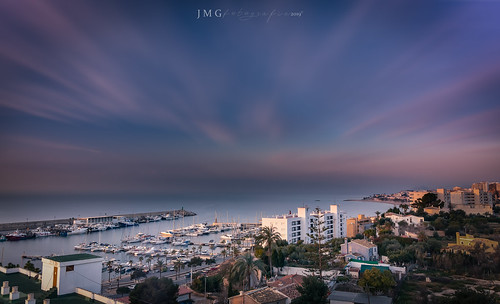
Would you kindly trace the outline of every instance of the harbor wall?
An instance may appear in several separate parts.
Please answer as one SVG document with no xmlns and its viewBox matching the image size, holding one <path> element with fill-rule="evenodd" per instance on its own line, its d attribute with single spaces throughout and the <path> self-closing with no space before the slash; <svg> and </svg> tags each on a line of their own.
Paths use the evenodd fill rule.
<svg viewBox="0 0 500 304">
<path fill-rule="evenodd" d="M 72 225 L 75 218 L 69 218 L 65 219 L 46 220 L 32 221 L 21 222 L 5 223 L 0 223 L 0 233 L 5 233 L 14 231 L 18 230 L 35 229 L 39 227 L 44 227 L 53 226 L 59 224 L 63 224 Z M 169 214 L 183 216 L 193 216 L 197 214 L 191 211 L 181 210 L 172 210 L 170 211 L 161 211 L 155 212 L 135 213 L 127 214 L 111 215 L 114 216 L 122 216 L 132 218 L 137 218 L 151 216 L 155 216 L 165 214 Z"/>
<path fill-rule="evenodd" d="M 17 230 L 36 229 L 36 228 L 41 227 L 53 226 L 57 224 L 72 224 L 73 220 L 74 219 L 71 218 L 67 219 L 46 220 L 36 221 L 21 222 L 7 223 L 1 223 L 0 226 L 0 232 L 9 232 Z"/>
</svg>

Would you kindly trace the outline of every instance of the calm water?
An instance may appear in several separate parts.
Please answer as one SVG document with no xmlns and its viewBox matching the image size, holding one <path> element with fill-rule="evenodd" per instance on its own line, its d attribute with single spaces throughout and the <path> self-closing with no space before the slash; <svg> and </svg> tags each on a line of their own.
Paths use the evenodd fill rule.
<svg viewBox="0 0 500 304">
<path fill-rule="evenodd" d="M 374 215 L 376 211 L 385 211 L 393 206 L 389 204 L 368 202 L 342 201 L 345 199 L 362 197 L 352 195 L 337 197 L 333 199 L 326 197 L 303 197 L 283 198 L 279 197 L 253 198 L 232 197 L 221 199 L 196 198 L 184 199 L 167 199 L 159 197 L 149 197 L 142 199 L 127 197 L 100 198 L 84 197 L 60 197 L 52 198 L 46 197 L 2 198 L 3 209 L 0 213 L 0 222 L 8 222 L 41 219 L 63 218 L 85 216 L 171 210 L 182 208 L 197 213 L 197 217 L 185 217 L 184 222 L 180 220 L 175 221 L 176 227 L 189 225 L 202 222 L 213 223 L 216 213 L 219 221 L 255 222 L 260 216 L 267 216 L 295 212 L 297 207 L 307 205 L 312 208 L 318 206 L 324 209 L 328 208 L 330 203 L 340 204 L 340 209 L 346 212 L 349 218 L 358 214 Z M 173 221 L 159 221 L 161 222 L 148 223 L 133 227 L 117 229 L 81 235 L 74 235 L 66 237 L 50 237 L 14 242 L 0 242 L 0 258 L 5 266 L 8 262 L 24 264 L 21 255 L 32 255 L 69 254 L 76 253 L 73 247 L 79 243 L 96 241 L 104 243 L 119 244 L 122 238 L 142 232 L 155 235 L 162 231 L 173 229 Z M 194 242 L 207 242 L 211 239 L 218 241 L 220 234 L 214 234 L 206 236 L 194 237 L 189 238 Z M 105 256 L 117 258 L 125 262 L 130 260 L 130 256 L 124 254 L 96 253 Z M 168 244 L 159 246 L 168 247 Z"/>
</svg>

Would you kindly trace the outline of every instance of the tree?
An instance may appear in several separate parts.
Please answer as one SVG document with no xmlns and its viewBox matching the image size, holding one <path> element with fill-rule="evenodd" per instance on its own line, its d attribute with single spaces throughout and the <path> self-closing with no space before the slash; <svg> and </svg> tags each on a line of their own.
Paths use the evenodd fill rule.
<svg viewBox="0 0 500 304">
<path fill-rule="evenodd" d="M 370 293 L 384 293 L 396 285 L 391 273 L 388 269 L 382 272 L 377 268 L 371 268 L 373 269 L 365 270 L 361 278 L 358 282 L 358 285 L 362 287 L 367 289 Z"/>
<path fill-rule="evenodd" d="M 136 271 L 135 269 L 131 275 L 131 278 L 132 280 L 139 279 L 143 277 L 146 277 L 146 275 L 142 270 L 138 269 Z"/>
<path fill-rule="evenodd" d="M 227 255 L 227 250 L 224 248 L 221 252 L 221 253 L 223 257 L 223 260 L 224 262 Z"/>
<path fill-rule="evenodd" d="M 174 262 L 174 267 L 176 274 L 176 280 L 178 279 L 178 275 L 179 275 L 181 269 L 184 269 L 185 266 L 184 263 L 180 260 L 179 259 Z"/>
<path fill-rule="evenodd" d="M 152 277 L 147 279 L 142 283 L 138 284 L 129 294 L 130 304 L 177 304 L 178 289 L 178 285 L 174 284 L 172 280 L 168 278 L 160 278 Z"/>
<path fill-rule="evenodd" d="M 188 262 L 188 266 L 190 267 L 197 266 L 201 266 L 203 262 L 203 261 L 204 260 L 199 257 L 194 257 Z"/>
<path fill-rule="evenodd" d="M 473 304 L 477 303 L 486 304 L 493 304 L 498 303 L 497 300 L 499 298 L 494 295 L 496 294 L 491 294 L 487 292 L 479 292 L 470 288 L 466 288 L 455 291 L 453 297 L 449 298 L 442 299 L 439 303 L 446 304 Z"/>
<path fill-rule="evenodd" d="M 163 268 L 164 263 L 163 260 L 158 259 L 156 265 L 159 269 L 159 276 L 161 279 L 161 275 Z"/>
<path fill-rule="evenodd" d="M 436 207 L 443 208 L 444 204 L 444 202 L 438 199 L 436 194 L 434 193 L 429 192 L 424 195 L 413 203 L 412 206 L 413 207 L 418 209 L 418 213 L 422 213 L 424 212 L 424 208 L 431 207 Z"/>
<path fill-rule="evenodd" d="M 327 303 L 328 286 L 317 276 L 308 276 L 303 279 L 302 286 L 298 286 L 297 289 L 301 295 L 297 298 L 292 301 L 292 304 L 316 304 Z"/>
<path fill-rule="evenodd" d="M 309 254 L 310 259 L 313 261 L 313 265 L 312 269 L 316 274 L 316 270 L 319 274 L 319 278 L 322 279 L 322 272 L 327 269 L 328 264 L 324 260 L 326 252 L 325 239 L 325 231 L 328 229 L 324 225 L 325 222 L 321 219 L 321 210 L 317 207 L 312 215 L 312 224 L 310 228 L 310 233 L 307 234 L 311 241 L 313 248 L 314 248 Z"/>
<path fill-rule="evenodd" d="M 116 293 L 121 295 L 130 293 L 131 290 L 126 286 L 121 286 L 123 287 L 119 287 L 116 289 Z"/>
<path fill-rule="evenodd" d="M 279 240 L 281 240 L 281 236 L 276 230 L 274 227 L 263 227 L 260 232 L 255 238 L 256 244 L 264 246 L 264 243 L 266 247 L 267 245 L 267 253 L 269 264 L 270 269 L 270 273 L 271 277 L 273 275 L 272 260 L 272 246 Z"/>
<path fill-rule="evenodd" d="M 148 268 L 150 272 L 151 270 L 151 265 L 152 259 L 153 258 L 149 257 L 146 259 L 146 263 L 148 263 Z"/>
<path fill-rule="evenodd" d="M 235 257 L 239 256 L 240 252 L 239 248 L 235 245 L 231 247 L 232 252 L 233 256 L 234 257 Z"/>
<path fill-rule="evenodd" d="M 405 204 L 401 204 L 400 207 L 401 208 L 404 210 L 404 214 L 407 214 L 408 208 L 409 210 L 409 205 Z"/>
<path fill-rule="evenodd" d="M 372 238 L 376 236 L 376 230 L 374 229 L 368 229 L 363 232 L 363 235 L 368 238 Z"/>
<path fill-rule="evenodd" d="M 239 257 L 233 266 L 231 270 L 231 278 L 237 281 L 242 283 L 245 289 L 245 282 L 247 287 L 246 290 L 250 290 L 252 285 L 251 282 L 253 277 L 258 278 L 258 272 L 265 272 L 265 266 L 263 262 L 254 258 L 254 257 L 251 253 L 247 253 Z"/>
<path fill-rule="evenodd" d="M 27 261 L 24 267 L 24 269 L 34 272 L 40 273 L 40 269 L 39 268 L 35 268 L 34 264 L 30 261 Z"/>
<path fill-rule="evenodd" d="M 113 270 L 113 265 L 112 261 L 108 261 L 106 264 L 108 273 L 108 280 L 111 284 L 111 280 L 110 277 Z"/>
</svg>

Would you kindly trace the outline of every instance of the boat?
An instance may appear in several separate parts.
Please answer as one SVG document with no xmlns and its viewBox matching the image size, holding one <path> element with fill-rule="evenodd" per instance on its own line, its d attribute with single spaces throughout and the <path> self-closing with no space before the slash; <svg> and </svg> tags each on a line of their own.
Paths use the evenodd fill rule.
<svg viewBox="0 0 500 304">
<path fill-rule="evenodd" d="M 223 234 L 220 238 L 220 239 L 225 240 L 232 240 L 233 238 L 234 237 L 230 234 Z"/>
<path fill-rule="evenodd" d="M 70 227 L 70 228 L 67 233 L 69 235 L 83 234 L 88 232 L 88 228 L 82 227 Z"/>
<path fill-rule="evenodd" d="M 36 229 L 32 232 L 37 236 L 35 237 L 43 237 L 52 236 L 56 235 L 56 234 L 50 231 L 42 229 L 41 227 L 40 227 Z"/>
<path fill-rule="evenodd" d="M 35 238 L 36 236 L 36 235 L 30 232 L 25 233 L 17 230 L 15 232 L 7 234 L 5 237 L 7 240 L 11 241 L 15 241 L 28 239 Z"/>
</svg>

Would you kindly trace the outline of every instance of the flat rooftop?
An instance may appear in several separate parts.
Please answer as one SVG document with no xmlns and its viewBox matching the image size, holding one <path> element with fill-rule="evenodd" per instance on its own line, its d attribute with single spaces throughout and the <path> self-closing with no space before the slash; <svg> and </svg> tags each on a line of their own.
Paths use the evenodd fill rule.
<svg viewBox="0 0 500 304">
<path fill-rule="evenodd" d="M 89 254 L 84 253 L 82 254 L 75 254 L 58 256 L 45 257 L 48 259 L 57 262 L 64 262 L 77 261 L 91 259 L 101 258 L 100 256 Z"/>
</svg>

